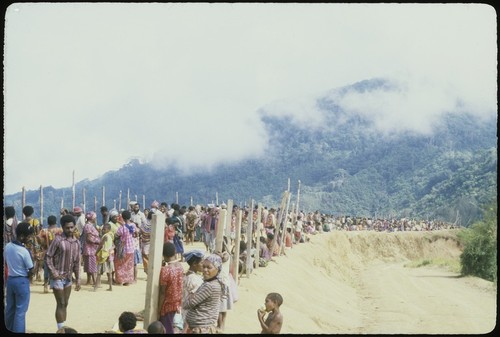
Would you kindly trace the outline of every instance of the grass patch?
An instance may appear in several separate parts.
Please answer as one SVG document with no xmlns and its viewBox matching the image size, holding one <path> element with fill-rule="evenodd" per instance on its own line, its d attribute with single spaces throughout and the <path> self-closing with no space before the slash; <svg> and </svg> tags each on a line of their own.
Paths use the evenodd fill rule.
<svg viewBox="0 0 500 337">
<path fill-rule="evenodd" d="M 434 259 L 425 259 L 415 260 L 405 264 L 405 267 L 413 268 L 417 268 L 425 266 L 434 266 L 444 268 L 452 272 L 460 273 L 461 268 L 460 261 L 452 259 L 447 259 L 438 258 Z"/>
</svg>

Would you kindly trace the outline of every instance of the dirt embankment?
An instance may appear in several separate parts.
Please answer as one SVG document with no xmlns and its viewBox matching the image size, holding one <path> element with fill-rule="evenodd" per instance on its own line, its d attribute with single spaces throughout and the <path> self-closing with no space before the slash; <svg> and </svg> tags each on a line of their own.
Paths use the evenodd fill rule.
<svg viewBox="0 0 500 337">
<path fill-rule="evenodd" d="M 481 334 L 493 331 L 496 323 L 496 284 L 472 277 L 463 277 L 443 267 L 428 266 L 410 267 L 412 261 L 428 259 L 458 260 L 462 250 L 456 239 L 456 231 L 379 233 L 375 232 L 335 232 L 313 235 L 310 242 L 296 245 L 283 256 L 278 257 L 266 267 L 255 269 L 249 278 L 241 277 L 238 287 L 239 299 L 227 316 L 225 333 L 251 334 L 260 332 L 256 311 L 263 303 L 267 292 L 278 292 L 283 296 L 284 302 L 281 309 L 285 319 L 281 333 L 308 334 Z M 67 324 L 84 333 L 105 332 L 113 327 L 122 311 L 141 311 L 145 306 L 146 277 L 140 268 L 138 283 L 127 287 L 114 287 L 112 293 L 103 290 L 93 293 L 90 286 L 83 286 L 80 292 L 73 292 L 69 303 Z M 28 332 L 54 332 L 56 323 L 54 318 L 55 302 L 52 294 L 43 294 L 42 285 L 34 285 L 32 289 L 32 296 L 27 318 Z M 186 248 L 202 248 L 202 244 Z"/>
</svg>

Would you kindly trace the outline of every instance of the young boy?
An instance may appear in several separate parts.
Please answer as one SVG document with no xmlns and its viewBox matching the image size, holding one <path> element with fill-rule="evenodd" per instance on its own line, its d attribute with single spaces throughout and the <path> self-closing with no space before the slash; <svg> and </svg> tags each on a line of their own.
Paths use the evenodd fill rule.
<svg viewBox="0 0 500 337">
<path fill-rule="evenodd" d="M 283 321 L 283 317 L 279 309 L 283 301 L 282 296 L 278 293 L 269 293 L 265 299 L 265 309 L 258 309 L 257 313 L 260 324 L 262 328 L 261 334 L 279 334 L 282 326 Z M 268 313 L 267 317 L 264 322 L 264 316 Z"/>
<path fill-rule="evenodd" d="M 112 273 L 114 270 L 114 255 L 113 234 L 111 231 L 111 227 L 109 223 L 105 223 L 102 227 L 102 231 L 103 235 L 100 243 L 97 249 L 97 258 L 98 268 L 97 277 L 96 281 L 94 285 L 94 292 L 101 286 L 101 275 L 105 273 L 107 274 L 109 286 L 107 290 L 112 292 Z"/>
</svg>

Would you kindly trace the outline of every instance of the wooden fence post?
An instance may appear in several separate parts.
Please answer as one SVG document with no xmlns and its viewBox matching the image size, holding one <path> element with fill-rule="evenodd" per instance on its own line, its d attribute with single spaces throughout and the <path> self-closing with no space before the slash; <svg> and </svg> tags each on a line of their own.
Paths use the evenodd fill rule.
<svg viewBox="0 0 500 337">
<path fill-rule="evenodd" d="M 236 225 L 236 229 L 235 246 L 234 250 L 233 269 L 233 279 L 234 277 L 236 283 L 238 283 L 239 275 L 239 262 L 240 240 L 241 230 L 242 216 L 242 212 L 243 212 L 240 208 L 238 211 Z"/>
<path fill-rule="evenodd" d="M 146 330 L 150 323 L 157 320 L 158 316 L 159 286 L 159 282 L 160 270 L 162 266 L 165 220 L 165 214 L 153 214 L 152 219 L 152 226 L 151 239 L 147 272 L 147 280 L 145 301 L 144 320 L 144 327 Z"/>
<path fill-rule="evenodd" d="M 226 221 L 227 214 L 227 210 L 225 209 L 220 209 L 217 223 L 216 228 L 216 239 L 215 252 L 222 252 L 223 242 L 224 232 L 224 228 Z"/>
</svg>

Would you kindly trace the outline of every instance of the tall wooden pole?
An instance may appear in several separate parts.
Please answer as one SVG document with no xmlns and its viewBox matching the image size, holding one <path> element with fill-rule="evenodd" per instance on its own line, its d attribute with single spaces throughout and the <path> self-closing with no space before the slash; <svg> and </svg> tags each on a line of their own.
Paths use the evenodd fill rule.
<svg viewBox="0 0 500 337">
<path fill-rule="evenodd" d="M 43 202 L 44 204 L 43 195 L 43 188 L 41 184 L 40 186 L 40 225 L 43 226 Z"/>
<path fill-rule="evenodd" d="M 72 177 L 72 209 L 76 208 L 75 207 L 75 196 L 76 198 L 75 193 L 76 193 L 75 186 L 75 170 L 73 170 Z"/>
<path fill-rule="evenodd" d="M 113 207 L 116 211 L 116 199 L 113 199 Z"/>
<path fill-rule="evenodd" d="M 97 202 L 98 204 L 97 200 L 97 197 L 98 196 L 94 195 L 94 212 L 98 213 L 97 212 Z"/>
<path fill-rule="evenodd" d="M 231 226 L 232 222 L 232 218 L 233 200 L 231 199 L 229 199 L 227 205 L 227 216 L 225 224 L 226 224 L 225 229 L 225 235 L 228 240 L 228 245 L 230 242 Z"/>
<path fill-rule="evenodd" d="M 256 251 L 255 255 L 256 265 L 256 269 L 258 269 L 259 265 L 258 260 L 259 262 L 260 256 L 260 231 L 262 212 L 262 203 L 258 203 L 257 219 L 255 237 L 256 235 Z"/>
<path fill-rule="evenodd" d="M 300 186 L 301 182 L 302 181 L 298 180 L 298 186 L 297 197 L 296 210 L 298 215 L 300 212 L 299 204 L 300 194 Z"/>
<path fill-rule="evenodd" d="M 135 196 L 135 201 L 138 202 L 138 197 L 136 193 Z"/>
<path fill-rule="evenodd" d="M 239 269 L 238 271 L 239 263 L 240 241 L 241 231 L 242 215 L 242 211 L 240 208 L 238 211 L 236 225 L 235 247 L 234 251 L 233 268 L 233 279 L 234 277 L 236 283 L 238 283 L 239 275 Z"/>
<path fill-rule="evenodd" d="M 127 210 L 130 204 L 130 190 L 128 187 L 127 192 L 127 204 L 126 208 Z"/>
<path fill-rule="evenodd" d="M 86 190 L 84 187 L 82 191 L 83 203 L 83 213 L 86 213 Z"/>
<path fill-rule="evenodd" d="M 142 198 L 143 202 L 142 200 L 143 204 L 143 209 L 147 208 L 146 207 L 145 202 L 145 195 L 143 194 Z"/>
<path fill-rule="evenodd" d="M 103 186 L 102 189 L 102 206 L 105 206 L 105 186 Z"/>
<path fill-rule="evenodd" d="M 286 228 L 287 222 L 288 213 L 291 197 L 291 193 L 288 193 L 288 198 L 283 219 L 284 219 L 281 240 L 280 248 L 281 247 L 279 256 L 280 256 L 282 251 L 284 254 L 284 241 L 287 230 L 287 226 Z"/>
<path fill-rule="evenodd" d="M 178 192 L 176 192 L 176 204 L 179 204 L 179 199 Z"/>
<path fill-rule="evenodd" d="M 288 186 L 287 191 L 290 191 L 290 178 L 288 178 Z"/>
<path fill-rule="evenodd" d="M 190 206 L 193 206 L 193 198 L 191 195 L 190 200 Z"/>
<path fill-rule="evenodd" d="M 249 277 L 250 275 L 250 271 L 252 268 L 252 259 L 251 254 L 252 244 L 253 232 L 252 234 L 253 224 L 253 214 L 254 202 L 253 198 L 250 202 L 250 208 L 248 217 L 247 234 L 247 249 L 246 270 L 246 276 Z"/>
<path fill-rule="evenodd" d="M 222 252 L 223 242 L 224 232 L 224 228 L 226 221 L 227 214 L 227 210 L 225 209 L 220 209 L 218 219 L 216 227 L 216 244 L 215 251 L 218 252 Z"/>
<path fill-rule="evenodd" d="M 122 192 L 120 189 L 119 194 L 119 207 L 118 211 L 121 212 L 122 206 Z"/>
<path fill-rule="evenodd" d="M 218 198 L 218 192 L 216 192 L 216 202 L 215 203 L 217 207 L 219 205 Z"/>
<path fill-rule="evenodd" d="M 147 280 L 145 301 L 144 320 L 144 327 L 147 327 L 152 322 L 157 320 L 159 315 L 158 311 L 159 289 L 160 273 L 162 262 L 162 258 L 164 239 L 165 216 L 162 212 L 161 214 L 153 214 L 151 230 L 152 230 L 149 254 L 149 260 L 147 272 Z"/>
<path fill-rule="evenodd" d="M 22 188 L 22 208 L 23 210 L 26 205 L 26 191 L 24 185 Z M 25 217 L 23 212 L 22 218 L 24 221 Z"/>
</svg>

